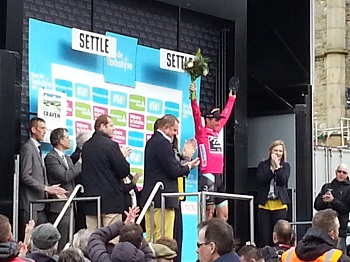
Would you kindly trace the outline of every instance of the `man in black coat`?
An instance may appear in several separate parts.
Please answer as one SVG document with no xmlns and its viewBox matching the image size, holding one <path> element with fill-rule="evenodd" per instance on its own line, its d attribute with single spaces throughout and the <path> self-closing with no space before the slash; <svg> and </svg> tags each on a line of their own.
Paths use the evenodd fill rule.
<svg viewBox="0 0 350 262">
<path fill-rule="evenodd" d="M 323 185 L 321 191 L 318 195 L 315 200 L 314 207 L 317 210 L 322 210 L 330 208 L 337 211 L 340 224 L 339 235 L 339 239 L 337 245 L 337 247 L 346 253 L 346 246 L 347 226 L 349 218 L 350 206 L 350 184 L 348 176 L 348 167 L 344 164 L 340 164 L 336 170 L 336 176 L 331 183 L 327 183 Z"/>
<path fill-rule="evenodd" d="M 90 197 L 95 196 L 101 196 L 101 204 L 102 226 L 106 226 L 117 221 L 122 219 L 123 205 L 123 195 L 124 185 L 123 180 L 130 172 L 130 166 L 121 151 L 118 143 L 111 140 L 113 136 L 114 127 L 111 116 L 106 115 L 101 115 L 96 119 L 94 127 L 96 131 L 91 138 L 84 144 L 82 152 L 83 165 L 82 168 L 82 183 L 85 189 L 84 196 Z M 97 216 L 96 202 L 91 201 L 85 203 L 85 209 L 87 229 L 93 230 L 97 228 Z"/>
<path fill-rule="evenodd" d="M 174 116 L 169 114 L 162 117 L 159 121 L 158 129 L 152 136 L 146 144 L 144 161 L 145 165 L 144 182 L 143 189 L 141 193 L 141 204 L 144 205 L 148 198 L 156 183 L 160 181 L 164 184 L 164 190 L 158 191 L 154 198 L 154 205 L 155 209 L 154 216 L 154 242 L 161 237 L 161 193 L 178 193 L 178 185 L 177 178 L 188 175 L 191 169 L 198 166 L 199 162 L 198 158 L 183 165 L 176 159 L 172 144 L 173 137 L 177 134 L 179 126 L 179 120 Z M 165 237 L 173 238 L 174 224 L 175 215 L 174 208 L 179 208 L 179 199 L 172 197 L 168 197 L 165 204 L 166 208 L 165 213 Z M 150 226 L 150 213 L 148 210 L 145 217 L 147 241 L 151 241 Z"/>
</svg>

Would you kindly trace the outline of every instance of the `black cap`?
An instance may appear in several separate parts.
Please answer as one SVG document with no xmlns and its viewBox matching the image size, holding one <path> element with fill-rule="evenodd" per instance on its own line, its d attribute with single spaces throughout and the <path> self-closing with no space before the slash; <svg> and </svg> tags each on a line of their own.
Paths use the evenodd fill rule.
<svg viewBox="0 0 350 262">
<path fill-rule="evenodd" d="M 211 119 L 214 118 L 217 120 L 221 120 L 219 119 L 224 118 L 226 117 L 222 116 L 221 117 L 220 110 L 219 108 L 213 108 L 205 114 L 204 117 L 207 118 Z"/>
</svg>

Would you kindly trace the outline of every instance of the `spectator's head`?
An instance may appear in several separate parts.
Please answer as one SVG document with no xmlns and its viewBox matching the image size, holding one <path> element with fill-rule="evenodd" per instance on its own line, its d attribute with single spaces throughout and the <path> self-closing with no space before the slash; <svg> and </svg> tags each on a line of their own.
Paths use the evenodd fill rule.
<svg viewBox="0 0 350 262">
<path fill-rule="evenodd" d="M 114 262 L 144 262 L 145 260 L 145 254 L 139 249 L 135 247 L 132 243 L 128 242 L 120 242 L 115 245 L 111 254 L 111 261 Z"/>
<path fill-rule="evenodd" d="M 32 236 L 32 250 L 33 252 L 42 253 L 46 255 L 51 257 L 55 254 L 57 250 L 58 242 L 61 238 L 61 236 L 58 230 L 50 223 L 46 223 L 37 226 L 33 229 Z"/>
<path fill-rule="evenodd" d="M 108 115 L 104 114 L 99 116 L 98 117 L 95 121 L 95 123 L 94 127 L 95 131 L 99 131 L 104 133 L 110 137 L 111 138 L 113 137 L 114 127 L 112 119 L 113 118 Z"/>
<path fill-rule="evenodd" d="M 264 262 L 264 259 L 261 253 L 260 249 L 253 245 L 244 245 L 238 252 L 238 253 L 241 262 Z"/>
<path fill-rule="evenodd" d="M 84 144 L 85 144 L 86 141 L 90 139 L 93 133 L 91 130 L 85 130 L 81 131 L 77 136 L 76 139 L 77 147 L 80 149 L 82 149 Z"/>
<path fill-rule="evenodd" d="M 92 230 L 84 229 L 80 229 L 74 236 L 72 246 L 75 248 L 77 248 L 83 252 L 84 256 L 88 258 L 88 241 L 90 236 L 93 232 Z"/>
<path fill-rule="evenodd" d="M 348 168 L 346 164 L 340 164 L 337 168 L 335 172 L 336 172 L 336 180 L 340 182 L 347 180 L 348 176 Z"/>
<path fill-rule="evenodd" d="M 285 162 L 287 158 L 287 154 L 286 147 L 283 141 L 281 140 L 276 140 L 272 142 L 269 148 L 269 157 L 274 153 L 277 157 L 280 162 Z"/>
<path fill-rule="evenodd" d="M 37 117 L 35 117 L 30 120 L 29 129 L 31 136 L 31 137 L 39 142 L 42 142 L 46 133 L 46 123 L 44 119 Z"/>
<path fill-rule="evenodd" d="M 163 238 L 159 238 L 156 242 L 156 244 L 161 244 L 166 246 L 169 247 L 169 248 L 177 253 L 178 253 L 178 245 L 176 240 L 171 238 L 165 237 L 161 237 Z"/>
<path fill-rule="evenodd" d="M 128 242 L 134 245 L 136 248 L 140 248 L 143 237 L 143 231 L 140 225 L 136 224 L 126 224 L 121 228 L 119 242 Z"/>
<path fill-rule="evenodd" d="M 9 242 L 12 238 L 11 227 L 11 225 L 7 216 L 0 214 L 0 243 L 5 243 Z"/>
<path fill-rule="evenodd" d="M 220 109 L 221 108 L 213 108 L 206 112 L 204 116 L 205 120 L 205 123 L 206 127 L 211 129 L 215 131 L 219 131 L 218 130 L 220 126 L 220 119 L 226 117 L 221 116 Z"/>
<path fill-rule="evenodd" d="M 199 231 L 198 236 L 197 248 L 197 252 L 199 255 L 199 261 L 204 262 L 213 261 L 225 254 L 233 251 L 234 247 L 234 242 L 233 229 L 228 223 L 221 219 L 217 218 L 213 218 L 208 221 L 201 222 L 198 226 Z"/>
<path fill-rule="evenodd" d="M 62 151 L 64 151 L 70 148 L 70 140 L 69 136 L 68 131 L 66 128 L 57 128 L 53 130 L 50 135 L 50 141 L 52 146 Z"/>
<path fill-rule="evenodd" d="M 175 116 L 170 114 L 166 114 L 160 119 L 158 125 L 158 129 L 160 130 L 172 140 L 173 140 L 174 136 L 177 135 L 179 127 L 179 121 Z"/>
<path fill-rule="evenodd" d="M 286 245 L 290 245 L 293 234 L 293 230 L 292 227 L 288 221 L 284 220 L 280 219 L 282 220 L 278 220 L 275 225 L 273 231 L 273 242 L 276 243 L 281 243 Z"/>
<path fill-rule="evenodd" d="M 84 258 L 82 253 L 79 249 L 75 248 L 68 248 L 68 249 L 61 251 L 59 255 L 58 262 L 84 262 Z"/>
<path fill-rule="evenodd" d="M 312 227 L 321 230 L 329 235 L 334 241 L 338 241 L 339 231 L 339 226 L 340 226 L 338 217 L 337 216 L 337 212 L 331 209 L 327 209 L 319 211 L 313 216 L 312 223 Z"/>
<path fill-rule="evenodd" d="M 157 262 L 172 262 L 173 260 L 177 255 L 177 253 L 165 245 L 156 243 L 157 244 L 153 244 L 152 247 L 154 249 Z"/>
</svg>

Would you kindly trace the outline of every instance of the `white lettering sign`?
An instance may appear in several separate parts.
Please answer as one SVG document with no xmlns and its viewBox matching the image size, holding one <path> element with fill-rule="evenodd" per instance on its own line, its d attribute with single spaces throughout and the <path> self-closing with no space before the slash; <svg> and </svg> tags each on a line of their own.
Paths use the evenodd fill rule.
<svg viewBox="0 0 350 262">
<path fill-rule="evenodd" d="M 117 39 L 115 38 L 91 32 L 73 28 L 72 31 L 72 49 L 93 54 L 114 58 L 116 57 L 117 43 Z"/>
<path fill-rule="evenodd" d="M 189 60 L 189 59 L 194 57 L 195 56 L 184 53 L 174 51 L 165 49 L 160 49 L 160 68 L 169 70 L 173 71 L 184 72 L 183 67 L 184 63 Z"/>
</svg>

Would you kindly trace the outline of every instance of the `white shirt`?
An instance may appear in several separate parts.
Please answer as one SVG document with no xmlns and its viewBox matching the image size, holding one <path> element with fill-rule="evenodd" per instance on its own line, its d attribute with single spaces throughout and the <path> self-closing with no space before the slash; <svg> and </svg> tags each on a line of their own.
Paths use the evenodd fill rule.
<svg viewBox="0 0 350 262">
<path fill-rule="evenodd" d="M 38 141 L 31 137 L 32 138 L 30 138 L 32 142 L 33 142 L 39 153 L 40 154 L 39 146 L 41 146 L 41 145 Z"/>
<path fill-rule="evenodd" d="M 172 143 L 172 139 L 168 136 L 162 131 L 159 129 L 156 130 L 163 135 L 170 143 Z"/>
<path fill-rule="evenodd" d="M 56 148 L 53 149 L 57 152 L 57 153 L 62 159 L 66 166 L 67 168 L 68 166 L 68 165 L 65 155 L 65 153 Z"/>
</svg>

